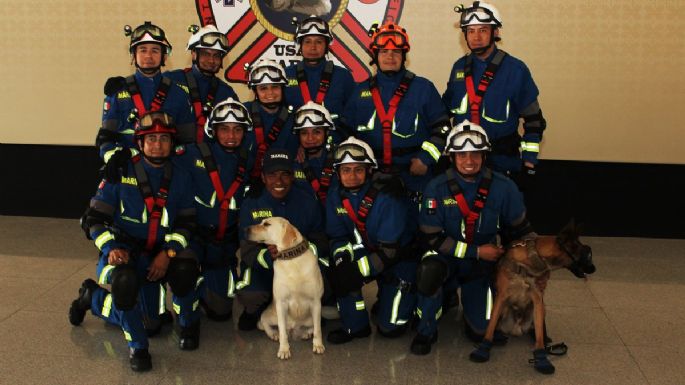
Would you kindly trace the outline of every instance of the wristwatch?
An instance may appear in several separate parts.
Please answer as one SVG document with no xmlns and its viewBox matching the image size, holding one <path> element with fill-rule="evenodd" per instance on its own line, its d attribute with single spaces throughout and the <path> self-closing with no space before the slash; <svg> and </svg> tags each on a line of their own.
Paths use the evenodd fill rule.
<svg viewBox="0 0 685 385">
<path fill-rule="evenodd" d="M 173 249 L 167 249 L 166 252 L 169 258 L 174 258 L 176 255 L 177 254 L 175 250 Z"/>
</svg>

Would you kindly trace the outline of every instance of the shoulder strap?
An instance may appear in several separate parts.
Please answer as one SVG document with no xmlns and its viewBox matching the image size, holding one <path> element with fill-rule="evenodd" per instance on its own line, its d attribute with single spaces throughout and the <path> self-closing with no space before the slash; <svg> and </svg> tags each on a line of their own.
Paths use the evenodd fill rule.
<svg viewBox="0 0 685 385">
<path fill-rule="evenodd" d="M 482 101 L 482 99 L 500 67 L 501 63 L 508 54 L 502 50 L 497 50 L 497 51 L 493 58 L 488 64 L 485 71 L 482 75 L 477 88 L 475 88 L 473 80 L 472 71 L 473 55 L 467 55 L 465 65 L 465 83 L 468 95 L 470 108 L 471 122 L 476 124 L 480 124 L 480 108 Z"/>
<path fill-rule="evenodd" d="M 447 178 L 448 187 L 456 202 L 465 221 L 465 239 L 467 243 L 473 242 L 475 231 L 475 224 L 479 218 L 480 214 L 486 203 L 492 181 L 492 171 L 488 168 L 484 168 L 484 174 L 478 188 L 473 204 L 473 208 L 470 208 L 457 181 L 457 178 L 452 169 L 448 170 L 448 180 Z"/>
<path fill-rule="evenodd" d="M 147 174 L 141 161 L 142 157 L 141 154 L 136 154 L 132 159 L 135 173 L 140 192 L 145 202 L 146 209 L 150 214 L 150 218 L 148 224 L 148 235 L 145 248 L 148 251 L 152 250 L 156 242 L 157 234 L 163 213 L 168 197 L 171 180 L 173 173 L 173 167 L 170 161 L 164 165 L 164 172 L 160 187 L 157 193 L 153 195 L 152 189 Z"/>
</svg>

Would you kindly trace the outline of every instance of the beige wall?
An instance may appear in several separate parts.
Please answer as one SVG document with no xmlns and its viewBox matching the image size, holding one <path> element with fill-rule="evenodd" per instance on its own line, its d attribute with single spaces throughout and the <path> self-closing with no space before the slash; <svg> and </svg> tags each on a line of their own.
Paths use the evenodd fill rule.
<svg viewBox="0 0 685 385">
<path fill-rule="evenodd" d="M 685 45 L 679 21 L 685 14 L 685 2 L 672 0 L 630 1 L 501 0 L 496 2 L 504 21 L 501 47 L 528 64 L 541 91 L 540 101 L 549 126 L 542 147 L 542 158 L 557 159 L 630 162 L 685 163 L 685 143 L 680 116 L 685 114 Z M 71 144 L 90 145 L 99 126 L 103 83 L 106 77 L 131 73 L 123 25 L 150 20 L 165 28 L 175 49 L 167 68 L 186 67 L 190 61 L 184 50 L 188 35 L 186 26 L 198 22 L 194 0 L 124 0 L 102 2 L 87 0 L 39 2 L 12 2 L 4 6 L 0 22 L 0 66 L 2 73 L 0 100 L 0 143 Z M 465 52 L 462 36 L 454 26 L 457 16 L 452 10 L 457 2 L 444 0 L 406 0 L 400 23 L 409 31 L 411 40 L 410 69 L 434 81 L 439 91 L 443 92 L 452 63 Z M 234 85 L 243 99 L 249 94 L 242 85 Z"/>
</svg>

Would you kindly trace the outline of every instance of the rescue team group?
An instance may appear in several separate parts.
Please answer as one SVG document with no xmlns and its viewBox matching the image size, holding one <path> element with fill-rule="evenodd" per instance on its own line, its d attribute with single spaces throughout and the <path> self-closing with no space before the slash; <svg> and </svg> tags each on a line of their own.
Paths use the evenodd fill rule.
<svg viewBox="0 0 685 385">
<path fill-rule="evenodd" d="M 503 241 L 537 236 L 528 221 L 520 188 L 533 175 L 545 122 L 538 103 L 538 90 L 525 63 L 497 48 L 502 21 L 495 6 L 478 1 L 456 8 L 470 53 L 455 62 L 442 98 L 432 83 L 404 67 L 410 46 L 408 33 L 396 23 L 374 26 L 369 50 L 377 73 L 367 80 L 356 85 L 349 71 L 326 59 L 333 38 L 326 21 L 312 15 L 298 23 L 294 40 L 303 61 L 284 69 L 273 60 L 261 60 L 248 67 L 248 83 L 255 100 L 242 104 L 230 86 L 216 77 L 230 46 L 225 35 L 214 26 L 194 27 L 187 46 L 193 67 L 161 73 L 172 47 L 161 28 L 149 22 L 125 29 L 136 70 L 132 76 L 111 78 L 106 82 L 102 124 L 95 141 L 104 164 L 104 176 L 81 221 L 84 229 L 100 251 L 95 280 L 85 279 L 69 310 L 69 323 L 80 326 L 87 312 L 121 328 L 129 346 L 131 370 L 144 372 L 153 368 L 147 340 L 175 318 L 180 350 L 199 348 L 201 311 L 211 321 L 230 320 L 234 297 L 244 306 L 237 325 L 241 331 L 254 330 L 261 313 L 270 302 L 274 260 L 288 251 L 246 240 L 244 229 L 274 215 L 286 218 L 306 237 L 318 257 L 325 282 L 323 305 L 341 319 L 342 327 L 327 334 L 329 344 L 342 344 L 371 335 L 370 319 L 361 294 L 362 286 L 375 280 L 379 298 L 372 312 L 377 333 L 388 339 L 415 332 L 409 351 L 418 355 L 428 354 L 438 337 L 437 325 L 442 313 L 459 302 L 455 291 L 460 290 L 466 336 L 481 342 L 492 303 L 491 276 L 495 263 L 504 252 L 496 237 Z M 174 317 L 165 309 L 167 284 L 172 294 Z M 497 335 L 494 342 L 506 342 L 505 337 Z M 524 135 L 518 134 L 521 119 Z"/>
</svg>

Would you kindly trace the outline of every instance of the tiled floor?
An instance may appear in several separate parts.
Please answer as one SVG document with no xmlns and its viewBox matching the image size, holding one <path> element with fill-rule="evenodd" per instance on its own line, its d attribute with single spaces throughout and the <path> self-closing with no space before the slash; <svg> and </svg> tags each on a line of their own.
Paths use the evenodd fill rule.
<svg viewBox="0 0 685 385">
<path fill-rule="evenodd" d="M 685 240 L 585 238 L 593 248 L 597 272 L 589 281 L 578 280 L 566 271 L 555 272 L 547 293 L 548 323 L 551 337 L 570 346 L 566 356 L 551 358 L 558 371 L 552 376 L 537 374 L 528 363 L 531 349 L 529 338 L 512 338 L 507 346 L 494 349 L 491 362 L 477 365 L 467 359 L 472 346 L 460 332 L 460 313 L 454 310 L 446 314 L 440 325 L 440 338 L 429 356 L 420 357 L 409 354 L 410 335 L 390 341 L 376 335 L 341 346 L 328 345 L 323 356 L 311 354 L 311 342 L 292 342 L 293 358 L 286 362 L 276 358 L 277 345 L 260 332 L 239 332 L 231 322 L 219 324 L 204 320 L 200 350 L 193 352 L 178 351 L 170 326 L 150 342 L 154 368 L 150 373 L 136 374 L 129 369 L 126 346 L 121 332 L 89 314 L 81 327 L 72 327 L 67 320 L 67 309 L 83 279 L 94 275 L 96 250 L 84 237 L 75 220 L 0 216 L 0 384 L 244 384 L 613 384 L 684 384 L 685 373 Z M 338 326 L 333 322 L 324 328 L 324 332 Z"/>
</svg>

